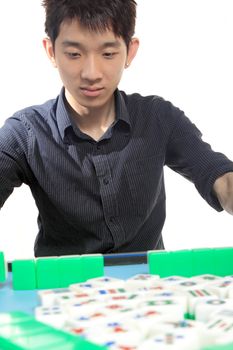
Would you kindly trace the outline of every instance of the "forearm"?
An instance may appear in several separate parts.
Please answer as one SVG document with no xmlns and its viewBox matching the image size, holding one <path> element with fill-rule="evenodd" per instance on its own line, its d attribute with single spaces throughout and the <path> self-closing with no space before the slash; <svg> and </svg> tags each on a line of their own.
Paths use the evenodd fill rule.
<svg viewBox="0 0 233 350">
<path fill-rule="evenodd" d="M 232 215 L 233 215 L 233 172 L 229 172 L 220 177 L 216 180 L 214 184 L 213 189 L 223 209 L 225 210 Z"/>
</svg>

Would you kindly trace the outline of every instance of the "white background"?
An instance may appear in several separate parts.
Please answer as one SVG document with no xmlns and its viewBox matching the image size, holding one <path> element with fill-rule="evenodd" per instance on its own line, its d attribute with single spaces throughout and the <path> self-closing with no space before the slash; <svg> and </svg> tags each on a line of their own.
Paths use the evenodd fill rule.
<svg viewBox="0 0 233 350">
<path fill-rule="evenodd" d="M 138 16 L 136 35 L 140 38 L 141 44 L 137 57 L 130 68 L 125 73 L 120 88 L 128 92 L 139 92 L 144 95 L 151 94 L 160 95 L 185 111 L 186 115 L 199 127 L 203 134 L 203 138 L 211 144 L 213 148 L 226 154 L 229 158 L 233 159 L 232 134 L 233 107 L 232 102 L 233 86 L 233 7 L 232 0 L 138 0 Z M 60 90 L 61 84 L 56 69 L 52 68 L 44 52 L 41 42 L 44 35 L 44 12 L 39 0 L 13 0 L 0 3 L 0 87 L 0 125 L 14 112 L 26 106 L 43 102 L 48 99 L 56 97 Z M 233 217 L 224 212 L 218 213 L 208 206 L 199 195 L 192 184 L 170 170 L 165 168 L 167 195 L 167 218 L 163 233 L 166 249 L 175 249 L 199 247 L 231 246 L 233 241 Z M 37 210 L 28 188 L 24 186 L 15 190 L 0 212 L 0 250 L 4 251 L 8 260 L 33 256 L 33 245 L 37 230 L 36 220 Z"/>
</svg>

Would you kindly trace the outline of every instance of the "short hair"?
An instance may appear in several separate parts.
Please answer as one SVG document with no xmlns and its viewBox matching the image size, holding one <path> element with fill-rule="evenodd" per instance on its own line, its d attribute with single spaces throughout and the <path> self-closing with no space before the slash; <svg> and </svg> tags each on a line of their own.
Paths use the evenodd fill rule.
<svg viewBox="0 0 233 350">
<path fill-rule="evenodd" d="M 45 27 L 45 31 L 51 40 L 54 46 L 57 36 L 59 35 L 60 27 L 63 22 L 70 21 L 77 19 L 82 26 L 93 32 L 103 32 L 107 30 L 112 30 L 117 37 L 122 37 L 127 46 L 127 48 L 134 34 L 136 18 L 136 1 L 132 0 L 43 0 L 42 5 L 45 9 L 46 14 Z"/>
</svg>

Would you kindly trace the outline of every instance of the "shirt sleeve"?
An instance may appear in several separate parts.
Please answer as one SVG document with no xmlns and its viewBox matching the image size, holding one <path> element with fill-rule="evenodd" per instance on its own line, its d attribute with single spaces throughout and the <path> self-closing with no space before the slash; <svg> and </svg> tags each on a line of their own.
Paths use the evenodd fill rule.
<svg viewBox="0 0 233 350">
<path fill-rule="evenodd" d="M 222 153 L 213 151 L 210 145 L 202 140 L 202 135 L 198 128 L 185 116 L 183 112 L 168 102 L 166 109 L 166 112 L 173 121 L 173 127 L 171 131 L 167 148 L 166 163 L 170 168 L 194 183 L 197 189 L 201 195 L 209 204 L 211 206 L 218 211 L 222 211 L 223 210 L 218 200 L 213 191 L 213 185 L 216 179 L 225 173 L 233 171 L 233 162 L 230 160 Z"/>
<path fill-rule="evenodd" d="M 0 130 L 0 208 L 3 206 L 6 200 L 13 191 L 14 187 L 19 187 L 23 183 L 27 183 L 27 177 L 26 173 L 27 165 L 27 156 L 28 134 L 27 130 L 22 123 L 18 118 L 12 117 L 7 120 L 4 125 Z"/>
</svg>

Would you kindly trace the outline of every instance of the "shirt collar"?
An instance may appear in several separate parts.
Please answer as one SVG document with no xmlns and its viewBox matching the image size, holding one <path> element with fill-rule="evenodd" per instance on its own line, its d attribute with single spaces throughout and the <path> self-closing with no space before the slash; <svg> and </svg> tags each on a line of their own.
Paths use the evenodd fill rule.
<svg viewBox="0 0 233 350">
<path fill-rule="evenodd" d="M 127 109 L 125 101 L 123 97 L 123 93 L 120 90 L 116 89 L 115 94 L 115 99 L 116 117 L 116 121 L 121 120 L 128 124 L 129 128 L 131 126 L 130 121 L 128 109 Z"/>
<path fill-rule="evenodd" d="M 65 98 L 64 87 L 63 87 L 58 97 L 58 101 L 57 105 L 56 114 L 59 132 L 64 142 L 65 141 L 66 131 L 69 128 L 73 128 L 73 126 L 68 112 L 65 103 Z M 120 92 L 117 88 L 115 92 L 115 93 L 116 119 L 114 123 L 114 125 L 120 120 L 127 124 L 127 125 L 130 130 L 130 124 L 129 115 L 122 92 Z"/>
<path fill-rule="evenodd" d="M 71 121 L 65 105 L 65 98 L 64 89 L 63 87 L 58 98 L 57 108 L 56 110 L 56 114 L 58 126 L 59 131 L 61 136 L 64 141 L 65 138 L 65 130 L 70 127 L 72 127 Z"/>
</svg>

